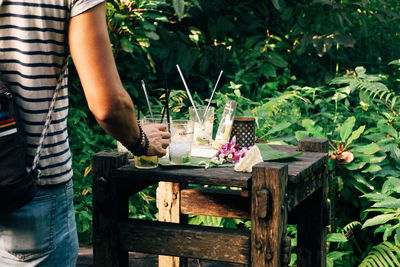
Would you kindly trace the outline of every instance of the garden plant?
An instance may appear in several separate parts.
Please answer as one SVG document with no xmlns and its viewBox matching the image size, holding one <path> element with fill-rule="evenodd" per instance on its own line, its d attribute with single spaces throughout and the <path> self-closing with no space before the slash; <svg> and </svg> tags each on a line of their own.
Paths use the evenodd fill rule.
<svg viewBox="0 0 400 267">
<path fill-rule="evenodd" d="M 255 117 L 257 127 L 257 142 L 296 145 L 299 139 L 307 137 L 325 137 L 330 142 L 329 163 L 329 194 L 332 204 L 332 224 L 329 228 L 327 266 L 400 266 L 400 63 L 398 49 L 400 42 L 400 2 L 393 0 L 315 0 L 311 1 L 275 0 L 201 0 L 112 0 L 107 2 L 107 20 L 115 58 L 125 87 L 132 97 L 140 115 L 148 113 L 139 81 L 145 80 L 153 106 L 153 112 L 160 112 L 165 102 L 165 88 L 170 90 L 169 104 L 172 113 L 186 115 L 190 104 L 175 66 L 179 64 L 198 104 L 205 104 L 220 71 L 225 71 L 212 102 L 218 118 L 228 98 L 238 102 L 238 114 Z M 102 131 L 88 111 L 76 73 L 71 65 L 70 94 L 71 105 L 69 122 L 70 141 L 74 159 L 75 204 L 80 242 L 87 244 L 91 243 L 91 154 L 103 150 L 116 150 L 116 142 Z M 155 187 L 145 190 L 131 199 L 130 217 L 156 219 Z M 226 227 L 252 227 L 247 221 L 200 216 L 190 217 L 190 223 Z M 292 237 L 293 252 L 296 250 L 296 227 L 289 224 L 288 231 Z M 293 254 L 291 266 L 296 265 L 296 258 Z"/>
</svg>

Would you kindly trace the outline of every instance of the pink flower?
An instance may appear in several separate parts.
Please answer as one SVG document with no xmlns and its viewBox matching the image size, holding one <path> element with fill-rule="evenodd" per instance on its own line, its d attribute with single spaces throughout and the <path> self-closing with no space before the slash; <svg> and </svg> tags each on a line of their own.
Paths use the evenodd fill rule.
<svg viewBox="0 0 400 267">
<path fill-rule="evenodd" d="M 353 153 L 349 151 L 346 151 L 342 153 L 340 159 L 345 161 L 349 163 L 353 161 L 354 159 L 354 155 Z"/>
<path fill-rule="evenodd" d="M 246 147 L 244 147 L 240 150 L 239 151 L 239 147 L 236 143 L 236 138 L 237 137 L 233 136 L 230 142 L 227 143 L 220 147 L 216 155 L 217 159 L 222 159 L 227 162 L 230 162 L 235 163 L 239 161 L 239 159 L 245 157 L 247 152 L 250 148 Z"/>
</svg>

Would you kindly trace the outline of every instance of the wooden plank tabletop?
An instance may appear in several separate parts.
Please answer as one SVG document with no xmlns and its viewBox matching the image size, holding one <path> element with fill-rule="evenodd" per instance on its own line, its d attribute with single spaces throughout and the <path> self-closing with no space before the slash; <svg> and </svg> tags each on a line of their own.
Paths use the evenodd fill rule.
<svg viewBox="0 0 400 267">
<path fill-rule="evenodd" d="M 203 185 L 224 186 L 246 188 L 250 188 L 250 184 L 252 173 L 235 172 L 232 167 L 216 167 L 207 169 L 203 168 L 190 168 L 158 167 L 154 169 L 146 169 L 148 170 L 137 169 L 132 162 L 120 168 L 113 172 L 113 176 L 130 183 L 141 182 L 153 182 L 164 181 L 186 183 Z M 278 161 L 279 163 L 288 163 L 288 169 L 289 183 L 298 183 L 317 170 L 326 162 L 326 153 L 307 152 L 303 152 L 303 154 L 296 157 Z M 291 154 L 298 153 L 296 146 L 281 146 L 271 145 L 274 149 Z"/>
</svg>

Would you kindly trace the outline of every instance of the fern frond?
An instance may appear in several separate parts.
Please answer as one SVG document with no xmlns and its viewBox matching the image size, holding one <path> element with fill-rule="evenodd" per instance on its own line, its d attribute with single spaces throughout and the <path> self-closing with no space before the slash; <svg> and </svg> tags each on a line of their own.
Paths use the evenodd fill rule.
<svg viewBox="0 0 400 267">
<path fill-rule="evenodd" d="M 360 227 L 363 225 L 358 221 L 355 221 L 351 222 L 344 226 L 343 231 L 347 237 L 347 233 L 352 232 L 356 227 Z"/>
<path fill-rule="evenodd" d="M 363 260 L 360 264 L 359 267 L 375 266 L 380 266 L 378 267 L 385 266 L 383 267 L 390 266 L 400 266 L 399 257 L 400 259 L 400 249 L 399 247 L 394 245 L 390 242 L 389 241 L 385 241 L 373 247 L 366 257 Z"/>
<path fill-rule="evenodd" d="M 365 91 L 371 98 L 380 100 L 381 101 L 389 108 L 390 108 L 393 113 L 396 113 L 395 109 L 397 102 L 397 98 L 399 97 L 384 84 L 380 82 L 376 81 L 369 81 L 362 79 L 357 78 L 353 78 L 353 80 L 351 83 L 354 87 L 355 88 Z"/>
</svg>

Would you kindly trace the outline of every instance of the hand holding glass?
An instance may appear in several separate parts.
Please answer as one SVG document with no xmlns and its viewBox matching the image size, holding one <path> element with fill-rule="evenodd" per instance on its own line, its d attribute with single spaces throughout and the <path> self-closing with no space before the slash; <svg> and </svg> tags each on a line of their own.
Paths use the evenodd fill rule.
<svg viewBox="0 0 400 267">
<path fill-rule="evenodd" d="M 143 169 L 147 169 L 156 168 L 158 165 L 158 157 L 156 156 L 149 156 L 143 155 L 141 156 L 135 156 L 135 166 L 138 168 Z M 160 118 L 157 117 L 155 118 L 144 117 L 140 122 L 142 126 L 142 127 L 153 124 L 160 124 Z M 165 124 L 166 126 L 166 123 L 162 123 Z"/>
</svg>

